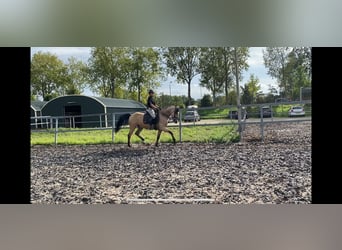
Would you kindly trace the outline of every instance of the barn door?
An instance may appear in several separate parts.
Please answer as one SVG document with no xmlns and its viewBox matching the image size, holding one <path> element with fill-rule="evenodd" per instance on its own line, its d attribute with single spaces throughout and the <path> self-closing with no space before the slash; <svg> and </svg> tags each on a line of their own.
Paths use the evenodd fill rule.
<svg viewBox="0 0 342 250">
<path fill-rule="evenodd" d="M 73 105 L 71 106 L 65 106 L 64 110 L 65 116 L 72 116 L 70 117 L 66 117 L 65 120 L 65 127 L 77 128 L 81 128 L 82 126 L 82 117 L 80 117 L 81 113 L 81 106 L 79 105 Z"/>
</svg>

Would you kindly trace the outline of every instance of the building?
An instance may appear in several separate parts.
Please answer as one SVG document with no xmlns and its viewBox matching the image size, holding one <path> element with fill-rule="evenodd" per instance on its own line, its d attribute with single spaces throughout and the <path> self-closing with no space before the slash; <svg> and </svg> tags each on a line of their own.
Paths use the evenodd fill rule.
<svg viewBox="0 0 342 250">
<path fill-rule="evenodd" d="M 134 100 L 110 98 L 98 97 L 93 97 L 81 95 L 67 95 L 55 98 L 46 103 L 43 107 L 41 111 L 44 116 L 60 117 L 58 118 L 59 127 L 75 127 L 79 128 L 94 127 L 108 127 L 112 126 L 113 118 L 117 121 L 122 114 L 127 113 L 133 113 L 139 111 L 146 111 L 146 106 Z"/>
</svg>

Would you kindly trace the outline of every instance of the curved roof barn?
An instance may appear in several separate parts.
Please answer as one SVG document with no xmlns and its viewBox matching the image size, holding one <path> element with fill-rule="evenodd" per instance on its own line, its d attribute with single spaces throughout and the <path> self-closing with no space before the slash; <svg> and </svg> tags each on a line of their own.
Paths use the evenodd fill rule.
<svg viewBox="0 0 342 250">
<path fill-rule="evenodd" d="M 122 113 L 133 113 L 139 111 L 146 111 L 146 106 L 139 102 L 133 100 L 101 97 L 93 97 L 82 95 L 67 95 L 55 98 L 46 103 L 42 108 L 42 114 L 45 116 L 64 117 L 65 121 L 64 122 L 65 126 L 80 127 L 107 127 L 112 125 L 113 115 L 114 113 L 116 121 Z"/>
</svg>

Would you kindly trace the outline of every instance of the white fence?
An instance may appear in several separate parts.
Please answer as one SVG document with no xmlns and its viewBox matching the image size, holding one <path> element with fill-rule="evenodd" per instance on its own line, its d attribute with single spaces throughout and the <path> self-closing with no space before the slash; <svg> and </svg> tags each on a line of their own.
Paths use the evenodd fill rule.
<svg viewBox="0 0 342 250">
<path fill-rule="evenodd" d="M 265 125 L 275 123 L 300 122 L 311 121 L 311 100 L 309 101 L 277 103 L 266 103 L 260 104 L 242 105 L 240 109 L 244 108 L 245 109 L 253 108 L 256 112 L 255 113 L 247 112 L 248 118 L 245 116 L 240 119 L 233 119 L 230 115 L 230 110 L 238 110 L 237 106 L 231 105 L 216 107 L 198 108 L 197 110 L 201 115 L 201 111 L 207 114 L 205 117 L 201 117 L 201 121 L 186 122 L 188 123 L 183 122 L 183 116 L 186 110 L 187 109 L 180 109 L 178 124 L 171 123 L 168 127 L 173 127 L 177 126 L 179 129 L 179 141 L 182 142 L 182 128 L 189 126 L 236 126 L 241 138 L 242 138 L 245 127 L 252 124 L 260 124 L 260 134 L 262 141 L 264 138 L 264 133 Z M 127 112 L 121 112 L 119 113 L 107 113 L 71 116 L 49 116 L 31 117 L 31 133 L 46 132 L 54 133 L 54 141 L 56 145 L 58 142 L 58 134 L 65 132 L 93 131 L 96 130 L 112 130 L 112 142 L 115 143 L 115 124 L 116 122 L 122 114 L 127 114 Z M 263 111 L 262 107 L 267 106 L 273 109 L 282 105 L 306 105 L 306 113 L 305 117 L 287 119 L 287 113 L 288 109 L 285 108 L 279 112 L 272 112 L 270 117 L 267 118 L 263 117 Z M 215 115 L 217 116 L 208 115 L 212 111 L 213 114 L 215 110 L 221 110 L 228 111 L 222 115 Z M 65 128 L 61 130 L 60 128 Z"/>
</svg>

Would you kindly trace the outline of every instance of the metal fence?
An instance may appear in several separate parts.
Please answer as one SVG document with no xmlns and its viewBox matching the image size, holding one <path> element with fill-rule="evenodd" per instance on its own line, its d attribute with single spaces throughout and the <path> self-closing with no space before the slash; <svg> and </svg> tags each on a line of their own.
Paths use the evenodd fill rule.
<svg viewBox="0 0 342 250">
<path fill-rule="evenodd" d="M 311 121 L 311 99 L 310 101 L 294 102 L 284 102 L 242 105 L 238 107 L 235 105 L 230 105 L 215 107 L 198 108 L 196 109 L 201 116 L 201 121 L 184 122 L 183 119 L 186 109 L 180 109 L 179 116 L 179 123 L 167 125 L 170 127 L 179 127 L 179 141 L 182 142 L 182 128 L 190 126 L 236 126 L 241 138 L 247 125 L 258 124 L 260 127 L 260 135 L 262 140 L 264 140 L 264 135 L 265 125 L 279 123 L 287 123 Z M 117 113 L 107 113 L 71 116 L 45 116 L 31 117 L 31 133 L 47 132 L 54 133 L 54 143 L 58 144 L 58 134 L 65 132 L 96 131 L 95 130 L 112 130 L 112 143 L 115 143 L 115 123 L 122 114 L 127 114 L 127 112 L 119 112 Z M 306 109 L 306 116 L 299 119 L 292 119 L 287 118 L 288 106 L 292 105 L 305 105 Z M 248 111 L 240 113 L 244 115 L 240 119 L 236 119 L 231 116 L 231 111 L 236 111 L 240 109 Z M 271 108 L 272 112 L 270 117 L 264 117 L 263 111 L 265 106 Z"/>
<path fill-rule="evenodd" d="M 71 132 L 93 131 L 98 130 L 112 130 L 112 142 L 116 141 L 115 140 L 115 124 L 116 122 L 122 114 L 127 114 L 127 112 L 120 112 L 116 113 L 108 113 L 92 114 L 72 116 L 47 116 L 31 117 L 31 133 L 35 133 L 44 132 L 54 133 L 54 143 L 57 144 L 58 142 L 58 133 Z M 84 119 L 78 119 L 81 118 L 88 118 L 84 120 Z M 43 120 L 45 122 L 39 122 Z"/>
</svg>

